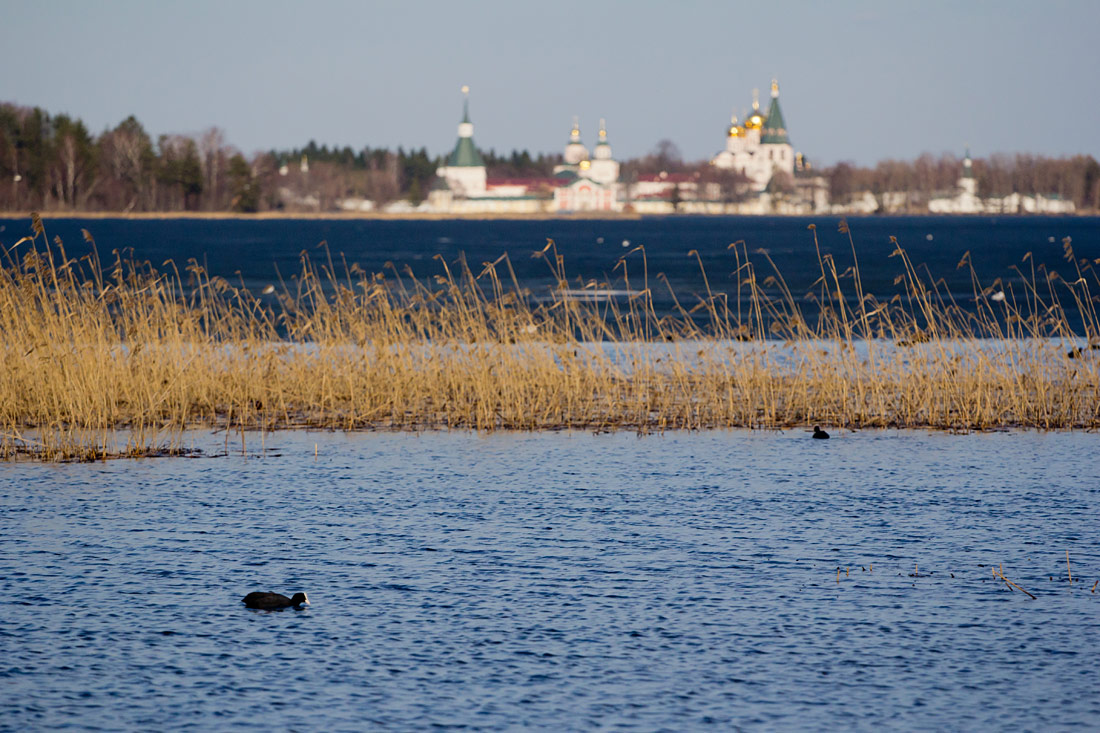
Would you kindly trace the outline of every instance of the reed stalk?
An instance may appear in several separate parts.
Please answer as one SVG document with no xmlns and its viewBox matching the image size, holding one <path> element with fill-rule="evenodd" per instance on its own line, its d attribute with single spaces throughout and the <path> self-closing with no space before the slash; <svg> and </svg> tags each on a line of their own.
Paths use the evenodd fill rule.
<svg viewBox="0 0 1100 733">
<path fill-rule="evenodd" d="M 1001 565 L 999 571 L 997 568 L 993 568 L 993 573 L 995 577 L 999 577 L 1010 589 L 1014 588 L 1021 591 L 1035 601 L 1037 597 L 1014 582 L 1008 579 L 1004 574 L 1003 565 Z"/>
</svg>

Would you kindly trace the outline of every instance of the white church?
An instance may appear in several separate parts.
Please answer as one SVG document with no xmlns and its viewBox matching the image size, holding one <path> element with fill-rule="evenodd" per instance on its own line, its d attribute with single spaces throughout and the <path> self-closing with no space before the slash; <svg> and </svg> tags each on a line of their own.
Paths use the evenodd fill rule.
<svg viewBox="0 0 1100 733">
<path fill-rule="evenodd" d="M 464 101 L 463 117 L 458 126 L 458 138 L 452 152 L 448 157 L 445 165 L 437 169 L 437 176 L 444 181 L 449 191 L 457 198 L 481 198 L 487 194 L 487 176 L 484 161 L 473 140 L 473 125 L 469 117 L 468 96 Z M 463 87 L 464 94 L 468 92 L 468 87 Z"/>
<path fill-rule="evenodd" d="M 710 162 L 718 169 L 734 171 L 746 175 L 754 192 L 764 192 L 775 173 L 783 172 L 793 177 L 796 167 L 796 159 L 779 104 L 779 90 L 777 80 L 773 80 L 771 86 L 771 102 L 766 115 L 761 114 L 759 101 L 755 89 L 751 112 L 742 125 L 734 112 L 726 134 L 726 146 Z"/>
<path fill-rule="evenodd" d="M 581 141 L 579 122 L 575 119 L 563 157 L 564 163 L 554 168 L 554 177 L 559 183 L 554 189 L 554 211 L 617 211 L 621 209 L 620 164 L 613 159 L 604 119 L 600 120 L 597 144 L 591 156 Z"/>
</svg>

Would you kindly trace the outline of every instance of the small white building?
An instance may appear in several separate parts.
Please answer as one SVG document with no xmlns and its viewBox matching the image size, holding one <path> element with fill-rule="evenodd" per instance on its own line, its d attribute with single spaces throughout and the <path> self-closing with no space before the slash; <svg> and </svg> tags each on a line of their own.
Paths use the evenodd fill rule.
<svg viewBox="0 0 1100 733">
<path fill-rule="evenodd" d="M 1073 201 L 1067 200 L 1056 194 L 1039 195 L 1031 196 L 1014 193 L 1007 196 L 998 198 L 991 198 L 986 201 L 986 213 L 1017 213 L 1040 214 L 1067 214 L 1075 212 L 1075 205 Z"/>
<path fill-rule="evenodd" d="M 572 211 L 601 211 L 608 212 L 617 211 L 621 208 L 616 196 L 616 188 L 611 185 L 602 184 L 587 178 L 576 178 L 555 187 L 553 195 L 554 209 L 561 212 Z"/>
<path fill-rule="evenodd" d="M 928 209 L 930 213 L 959 213 L 964 214 L 983 213 L 985 209 L 985 203 L 977 194 L 977 182 L 973 175 L 972 160 L 968 149 L 964 158 L 962 175 L 957 182 L 957 189 L 953 196 L 947 197 L 935 197 L 929 200 Z"/>
<path fill-rule="evenodd" d="M 951 195 L 931 198 L 928 203 L 929 213 L 954 214 L 1004 213 L 1009 214 L 1025 213 L 1046 214 L 1066 214 L 1075 212 L 1075 205 L 1056 194 L 1023 195 L 1015 192 L 1006 196 L 982 198 L 977 194 L 977 181 L 974 177 L 972 160 L 968 148 L 963 161 L 963 172 L 957 183 L 956 191 Z"/>
</svg>

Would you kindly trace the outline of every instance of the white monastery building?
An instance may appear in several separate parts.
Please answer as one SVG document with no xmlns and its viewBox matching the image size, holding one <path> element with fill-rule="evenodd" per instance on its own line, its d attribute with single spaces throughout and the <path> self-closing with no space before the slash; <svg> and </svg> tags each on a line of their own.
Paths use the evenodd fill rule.
<svg viewBox="0 0 1100 733">
<path fill-rule="evenodd" d="M 582 141 L 579 120 L 575 117 L 563 153 L 563 163 L 555 167 L 550 178 L 488 178 L 485 163 L 474 142 L 467 87 L 463 87 L 464 106 L 455 147 L 437 171 L 437 178 L 421 210 L 448 213 L 566 213 L 574 212 L 699 213 L 811 213 L 827 207 L 827 187 L 820 176 L 812 176 L 792 148 L 778 99 L 778 83 L 772 80 L 771 103 L 766 115 L 761 113 L 755 93 L 752 112 L 741 125 L 735 115 L 726 133 L 726 147 L 710 161 L 716 169 L 736 172 L 742 176 L 736 201 L 719 184 L 698 181 L 700 176 L 665 172 L 641 176 L 627 183 L 621 180 L 620 164 L 613 157 L 605 121 L 600 119 L 596 143 L 591 152 Z"/>
<path fill-rule="evenodd" d="M 771 86 L 771 102 L 767 114 L 762 116 L 755 89 L 751 112 L 743 124 L 738 124 L 736 113 L 732 117 L 726 135 L 726 147 L 710 161 L 716 168 L 743 173 L 749 180 L 754 191 L 764 192 L 775 173 L 785 173 L 793 177 L 796 167 L 796 159 L 780 107 L 778 81 L 773 79 Z"/>
<path fill-rule="evenodd" d="M 967 150 L 955 189 L 925 199 L 904 191 L 874 193 L 867 191 L 845 203 L 830 204 L 828 184 L 792 146 L 780 104 L 778 81 L 772 79 L 770 104 L 766 114 L 761 112 L 757 93 L 754 89 L 752 108 L 741 124 L 735 113 L 725 132 L 725 147 L 710 160 L 710 169 L 683 173 L 671 171 L 637 175 L 624 182 L 619 163 L 613 157 L 605 121 L 600 119 L 596 144 L 591 151 L 583 142 L 578 118 L 574 118 L 560 164 L 554 167 L 551 176 L 514 178 L 488 178 L 485 162 L 474 141 L 474 127 L 469 114 L 468 87 L 463 86 L 463 114 L 454 148 L 439 168 L 426 201 L 416 207 L 404 200 L 391 203 L 385 210 L 393 212 L 418 211 L 463 214 L 614 213 L 660 214 L 681 213 L 708 214 L 739 214 L 890 213 L 923 209 L 936 214 L 1074 213 L 1074 203 L 1054 194 L 980 197 L 970 154 Z M 338 202 L 345 210 L 372 211 L 374 202 L 351 199 Z M 320 203 L 314 198 L 298 198 L 295 204 L 316 208 Z M 304 176 L 309 170 L 305 157 L 300 165 Z M 289 172 L 285 164 L 279 174 Z"/>
<path fill-rule="evenodd" d="M 434 211 L 457 213 L 518 213 L 596 211 L 612 212 L 621 210 L 620 164 L 613 159 L 604 121 L 600 121 L 598 142 L 592 155 L 581 141 L 579 123 L 575 118 L 563 158 L 565 162 L 555 168 L 551 178 L 488 178 L 484 161 L 474 144 L 467 97 L 464 101 L 463 118 L 458 127 L 458 139 L 445 164 L 437 169 L 437 179 L 428 197 L 427 208 Z M 463 87 L 463 93 L 468 95 L 468 87 Z"/>
</svg>

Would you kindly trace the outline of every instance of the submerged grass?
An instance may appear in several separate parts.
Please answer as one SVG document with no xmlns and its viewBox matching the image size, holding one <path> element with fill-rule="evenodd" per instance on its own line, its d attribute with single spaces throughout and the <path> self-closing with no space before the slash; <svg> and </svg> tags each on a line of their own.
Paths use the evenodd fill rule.
<svg viewBox="0 0 1100 733">
<path fill-rule="evenodd" d="M 1065 243 L 1074 281 L 1035 268 L 983 286 L 966 256 L 975 296 L 965 309 L 897 246 L 899 294 L 884 303 L 864 292 L 857 265 L 840 273 L 831 255 L 818 255 L 821 275 L 807 296 L 797 298 L 773 266 L 762 280 L 742 241 L 730 246 L 735 281 L 729 294 L 709 289 L 692 304 L 675 296 L 673 313 L 658 316 L 651 287 L 668 286 L 662 275 L 651 276 L 643 246 L 623 256 L 617 288 L 631 293 L 625 301 L 598 297 L 608 283 L 569 284 L 563 259 L 551 240 L 541 252 L 557 283 L 551 298 L 535 298 L 520 286 L 506 256 L 477 268 L 440 259 L 440 275 L 425 281 L 393 266 L 373 275 L 326 255 L 319 265 L 303 255 L 300 272 L 273 293 L 252 294 L 190 262 L 182 272 L 170 261 L 161 270 L 119 257 L 105 267 L 94 248 L 82 258 L 69 258 L 61 240 L 49 241 L 40 217 L 32 216 L 34 234 L 5 251 L 0 273 L 0 454 L 2 458 L 87 459 L 184 451 L 184 429 L 269 430 L 304 427 L 338 429 L 565 429 L 650 431 L 726 427 L 774 428 L 811 425 L 979 430 L 1005 427 L 1090 428 L 1100 425 L 1100 353 L 1095 303 L 1096 271 Z M 1072 331 L 1063 302 L 1081 314 L 1085 333 Z M 802 314 L 805 297 L 816 301 L 812 323 Z"/>
</svg>

